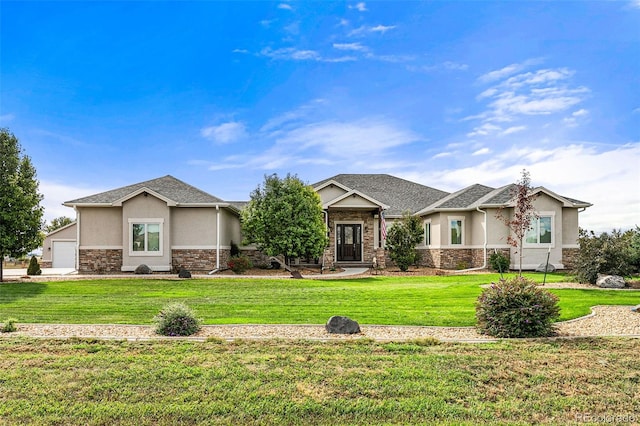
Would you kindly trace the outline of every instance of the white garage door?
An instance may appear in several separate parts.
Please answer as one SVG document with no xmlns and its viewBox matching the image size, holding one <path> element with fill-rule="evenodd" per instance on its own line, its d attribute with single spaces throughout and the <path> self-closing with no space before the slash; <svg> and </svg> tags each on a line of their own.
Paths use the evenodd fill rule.
<svg viewBox="0 0 640 426">
<path fill-rule="evenodd" d="M 52 268 L 75 268 L 75 251 L 76 245 L 75 241 L 54 241 L 52 244 Z"/>
</svg>

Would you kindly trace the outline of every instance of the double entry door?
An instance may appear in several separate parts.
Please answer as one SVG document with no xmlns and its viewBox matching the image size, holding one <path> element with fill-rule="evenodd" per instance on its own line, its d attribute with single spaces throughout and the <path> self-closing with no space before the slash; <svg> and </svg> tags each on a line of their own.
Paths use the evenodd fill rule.
<svg viewBox="0 0 640 426">
<path fill-rule="evenodd" d="M 362 224 L 338 224 L 336 231 L 337 261 L 362 261 Z"/>
</svg>

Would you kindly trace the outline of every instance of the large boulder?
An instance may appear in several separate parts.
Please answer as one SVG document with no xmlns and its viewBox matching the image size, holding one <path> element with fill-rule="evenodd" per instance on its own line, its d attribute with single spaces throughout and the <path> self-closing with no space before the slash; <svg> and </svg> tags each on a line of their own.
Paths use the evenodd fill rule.
<svg viewBox="0 0 640 426">
<path fill-rule="evenodd" d="M 151 274 L 152 272 L 151 268 L 145 264 L 142 264 L 137 267 L 136 268 L 134 272 L 136 274 Z"/>
<path fill-rule="evenodd" d="M 598 274 L 596 282 L 596 286 L 603 288 L 610 288 L 619 289 L 625 287 L 625 282 L 623 277 L 615 275 L 608 275 Z"/>
<path fill-rule="evenodd" d="M 552 273 L 556 271 L 556 269 L 554 265 L 550 264 L 542 263 L 534 270 L 537 272 L 543 272 Z M 546 268 L 546 272 L 545 270 Z"/>
<path fill-rule="evenodd" d="M 192 278 L 192 274 L 186 269 L 185 268 L 181 268 L 179 271 L 178 276 L 180 278 Z"/>
<path fill-rule="evenodd" d="M 327 322 L 325 326 L 326 331 L 330 333 L 337 334 L 356 334 L 361 332 L 358 322 L 354 321 L 347 317 L 343 316 L 332 316 Z"/>
</svg>

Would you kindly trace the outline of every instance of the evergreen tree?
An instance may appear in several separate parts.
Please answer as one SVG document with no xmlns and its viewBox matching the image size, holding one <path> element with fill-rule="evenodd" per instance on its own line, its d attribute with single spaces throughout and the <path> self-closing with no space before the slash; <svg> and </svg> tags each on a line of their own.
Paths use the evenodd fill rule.
<svg viewBox="0 0 640 426">
<path fill-rule="evenodd" d="M 423 232 L 420 218 L 412 215 L 408 212 L 405 212 L 400 220 L 395 221 L 388 231 L 386 245 L 389 251 L 390 257 L 402 271 L 407 271 L 410 265 L 412 265 L 416 262 L 418 255 L 415 246 L 422 241 L 423 236 Z"/>
</svg>

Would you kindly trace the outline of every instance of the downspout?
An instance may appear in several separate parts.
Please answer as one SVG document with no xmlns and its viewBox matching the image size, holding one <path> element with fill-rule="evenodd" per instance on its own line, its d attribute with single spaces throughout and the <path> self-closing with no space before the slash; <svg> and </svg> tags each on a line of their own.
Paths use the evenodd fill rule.
<svg viewBox="0 0 640 426">
<path fill-rule="evenodd" d="M 79 271 L 79 258 L 80 236 L 80 212 L 77 207 L 78 206 L 74 206 L 74 209 L 76 213 L 76 246 L 75 267 L 76 271 Z"/>
<path fill-rule="evenodd" d="M 220 270 L 220 214 L 220 210 L 219 205 L 216 205 L 216 268 L 208 273 L 210 275 L 214 274 Z"/>
<path fill-rule="evenodd" d="M 328 244 L 330 244 L 330 238 L 329 233 L 330 233 L 329 229 L 328 218 L 328 211 L 323 209 L 322 213 L 323 213 L 324 216 L 325 226 L 326 231 L 328 240 Z M 323 250 L 322 260 L 321 267 L 321 274 L 323 273 L 325 266 L 325 251 Z"/>
<path fill-rule="evenodd" d="M 474 268 L 470 268 L 461 270 L 455 272 L 467 272 L 472 271 L 483 270 L 487 268 L 487 250 L 488 242 L 487 219 L 487 212 L 482 210 L 478 207 L 476 207 L 476 211 L 483 213 L 484 217 L 484 232 L 483 255 L 483 266 Z"/>
</svg>

